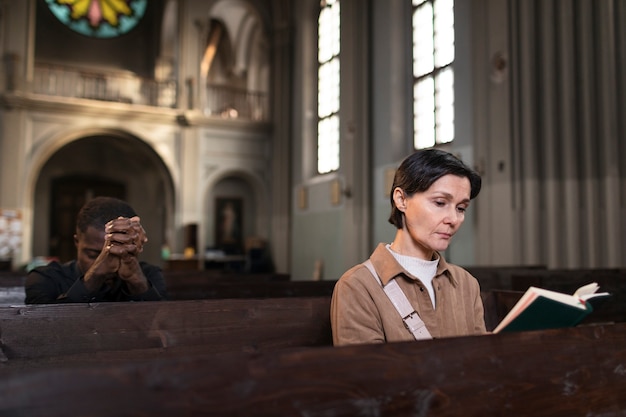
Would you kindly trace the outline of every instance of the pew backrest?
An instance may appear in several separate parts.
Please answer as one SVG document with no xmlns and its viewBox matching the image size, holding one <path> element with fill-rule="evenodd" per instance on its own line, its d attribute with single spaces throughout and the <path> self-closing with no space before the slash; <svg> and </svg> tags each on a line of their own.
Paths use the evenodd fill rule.
<svg viewBox="0 0 626 417">
<path fill-rule="evenodd" d="M 38 305 L 0 307 L 0 345 L 5 362 L 18 361 L 26 363 L 69 361 L 81 362 L 135 360 L 199 353 L 208 354 L 237 351 L 259 351 L 292 347 L 332 345 L 330 325 L 330 297 L 299 297 L 295 298 L 166 301 L 159 302 Z"/>
<path fill-rule="evenodd" d="M 283 281 L 227 280 L 212 282 L 198 282 L 196 278 L 186 282 L 179 282 L 175 284 L 168 284 L 167 290 L 169 300 L 215 299 L 234 298 L 270 298 L 293 297 L 312 297 L 331 296 L 335 285 L 336 281 Z"/>
</svg>

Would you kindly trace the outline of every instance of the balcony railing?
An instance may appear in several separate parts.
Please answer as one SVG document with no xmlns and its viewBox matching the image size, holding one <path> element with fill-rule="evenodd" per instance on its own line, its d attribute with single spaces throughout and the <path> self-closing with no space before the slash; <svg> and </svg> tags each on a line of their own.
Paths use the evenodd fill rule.
<svg viewBox="0 0 626 417">
<path fill-rule="evenodd" d="M 111 73 L 88 71 L 61 66 L 42 64 L 36 64 L 32 89 L 33 93 L 56 96 L 88 99 L 172 108 L 176 107 L 177 95 L 177 85 L 175 81 L 157 81 L 143 78 L 128 74 Z"/>
<path fill-rule="evenodd" d="M 95 100 L 152 106 L 166 108 L 176 108 L 178 100 L 178 87 L 176 81 L 156 81 L 121 72 L 102 72 L 46 63 L 36 63 L 33 82 L 29 85 L 16 75 L 15 64 L 11 59 L 5 59 L 4 65 L 0 67 L 0 91 L 29 91 L 41 95 Z M 193 91 L 191 84 L 187 93 L 189 97 L 199 93 L 205 95 L 200 108 L 204 115 L 214 117 L 260 121 L 269 121 L 269 104 L 267 94 L 223 85 L 209 85 L 202 91 Z"/>
<path fill-rule="evenodd" d="M 269 119 L 269 110 L 267 94 L 262 92 L 254 92 L 227 86 L 213 85 L 208 85 L 206 91 L 206 102 L 204 105 L 204 114 L 208 115 L 219 116 L 225 118 L 240 118 L 248 120 L 265 121 Z"/>
</svg>

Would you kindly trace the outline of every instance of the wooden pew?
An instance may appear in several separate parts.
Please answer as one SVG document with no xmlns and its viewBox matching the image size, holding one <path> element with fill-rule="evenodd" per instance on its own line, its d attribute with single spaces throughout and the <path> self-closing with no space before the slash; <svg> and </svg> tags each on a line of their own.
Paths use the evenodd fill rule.
<svg viewBox="0 0 626 417">
<path fill-rule="evenodd" d="M 524 293 L 519 291 L 497 290 L 493 290 L 491 291 L 481 291 L 481 297 L 483 302 L 485 323 L 487 331 L 491 332 L 502 320 Z"/>
<path fill-rule="evenodd" d="M 564 269 L 546 268 L 542 266 L 471 266 L 465 268 L 478 280 L 483 291 L 500 290 L 525 291 L 530 285 L 565 292 L 572 292 L 582 285 L 592 282 L 598 282 L 603 288 L 620 289 L 626 284 L 626 269 L 620 268 L 580 268 Z"/>
<path fill-rule="evenodd" d="M 511 273 L 511 284 L 510 289 L 515 290 L 524 290 L 531 285 L 559 291 L 572 292 L 581 286 L 591 282 L 598 282 L 600 286 L 615 289 L 619 289 L 626 284 L 626 270 L 619 268 L 579 268 L 575 269 L 548 269 L 539 271 L 525 270 L 515 271 Z"/>
<path fill-rule="evenodd" d="M 7 287 L 0 287 L 0 306 L 20 305 L 24 303 L 25 296 L 24 287 L 22 286 L 11 286 Z"/>
<path fill-rule="evenodd" d="M 579 287 L 592 282 L 598 282 L 601 291 L 610 292 L 613 296 L 586 320 L 603 321 L 612 321 L 621 322 L 626 321 L 626 271 L 622 269 L 595 268 L 593 269 L 550 269 L 539 272 L 535 271 L 518 271 L 512 275 L 512 290 L 524 291 L 531 285 L 564 293 L 573 294 Z"/>
<path fill-rule="evenodd" d="M 294 297 L 293 298 L 168 301 L 159 302 L 39 305 L 0 307 L 0 345 L 4 367 L 33 367 L 66 362 L 78 363 L 111 362 L 129 360 L 140 361 L 154 358 L 239 351 L 254 351 L 305 346 L 332 345 L 330 322 L 330 297 Z"/>
<path fill-rule="evenodd" d="M 114 362 L 128 360 L 144 360 L 182 355 L 211 354 L 233 351 L 248 351 L 277 349 L 291 347 L 332 345 L 332 336 L 330 326 L 330 295 L 322 297 L 288 297 L 256 299 L 192 300 L 159 302 L 39 305 L 0 307 L 0 359 L 5 367 L 36 367 L 59 363 Z M 497 323 L 502 317 L 490 317 L 494 314 L 502 314 L 502 309 L 485 308 L 487 321 Z"/>
<path fill-rule="evenodd" d="M 512 280 L 512 276 L 518 273 L 539 274 L 546 270 L 546 266 L 541 265 L 519 266 L 507 265 L 501 266 L 464 266 L 464 268 L 474 276 L 478 280 L 482 291 L 499 290 L 512 290 L 518 288 L 513 288 Z"/>
<path fill-rule="evenodd" d="M 594 281 L 599 283 L 602 291 L 607 291 L 614 295 L 601 308 L 585 320 L 584 323 L 614 322 L 626 322 L 626 269 L 587 269 L 569 270 L 547 269 L 539 267 L 491 267 L 475 268 L 473 273 L 478 272 L 479 277 L 484 278 L 481 272 L 503 286 L 493 288 L 481 282 L 481 293 L 485 307 L 485 318 L 488 331 L 492 330 L 513 306 L 526 289 L 531 285 L 566 293 L 573 293 L 578 287 Z M 239 275 L 232 275 L 230 279 L 212 279 L 206 280 L 201 276 L 189 275 L 180 280 L 186 284 L 175 286 L 171 290 L 170 299 L 259 298 L 311 296 L 331 296 L 336 281 L 291 281 L 262 276 L 257 281 L 253 276 Z"/>
<path fill-rule="evenodd" d="M 256 274 L 207 270 L 205 271 L 164 271 L 164 275 L 168 294 L 168 299 L 173 300 L 244 298 L 308 297 L 331 296 L 336 281 L 292 281 L 288 274 L 266 273 L 254 273 Z"/>
<path fill-rule="evenodd" d="M 26 271 L 0 271 L 0 287 L 22 286 L 24 283 L 26 275 Z"/>
<path fill-rule="evenodd" d="M 67 304 L 0 307 L 0 359 L 5 367 L 37 367 L 60 363 L 114 362 L 128 360 L 139 360 L 186 355 L 276 349 L 291 347 L 332 345 L 330 325 L 330 296 L 322 297 L 293 297 L 258 299 L 197 300 L 134 303 Z M 499 310 L 486 310 L 486 315 L 498 314 Z"/>
<path fill-rule="evenodd" d="M 312 297 L 331 295 L 336 281 L 290 281 L 289 275 L 270 273 L 266 274 L 226 273 L 219 271 L 163 271 L 169 300 L 187 300 L 239 298 Z M 24 303 L 25 294 L 24 290 L 25 272 L 1 272 L 0 277 L 0 306 L 20 305 Z"/>
<path fill-rule="evenodd" d="M 212 277 L 206 282 L 207 275 L 189 275 L 206 284 L 203 290 L 193 289 L 188 293 L 178 292 L 180 298 L 246 298 L 257 299 L 236 303 L 224 300 L 217 304 L 179 304 L 170 301 L 167 308 L 152 303 L 86 304 L 55 306 L 36 306 L 0 308 L 0 346 L 10 366 L 38 366 L 61 361 L 81 362 L 135 360 L 201 353 L 211 354 L 231 350 L 273 349 L 286 347 L 330 345 L 329 307 L 334 281 L 293 281 L 265 276 L 258 282 L 249 276 Z M 485 319 L 488 330 L 492 330 L 510 309 L 523 291 L 495 291 L 482 292 L 485 308 Z M 584 324 L 626 321 L 626 305 L 620 296 L 613 299 L 586 320 Z M 322 298 L 310 314 L 299 302 L 280 301 L 276 298 L 306 297 Z M 241 322 L 249 315 L 259 320 L 249 334 Z M 222 315 L 226 315 L 226 334 L 220 324 Z M 273 314 L 267 314 L 266 306 L 278 306 Z M 286 318 L 288 322 L 277 330 L 276 323 Z M 271 330 L 268 336 L 263 334 L 263 325 Z M 259 304 L 261 298 L 274 300 Z M 296 327 L 297 331 L 293 334 L 290 326 Z M 230 327 L 227 323 L 238 321 Z M 291 318 L 295 310 L 296 319 Z M 202 318 L 209 315 L 212 320 Z"/>
<path fill-rule="evenodd" d="M 288 297 L 257 299 L 241 299 L 171 301 L 161 302 L 39 305 L 0 307 L 0 356 L 8 366 L 27 367 L 39 366 L 63 362 L 83 363 L 106 361 L 137 360 L 202 353 L 211 354 L 232 351 L 247 351 L 277 349 L 289 347 L 332 345 L 332 336 L 330 326 L 330 296 L 320 297 Z M 487 330 L 493 330 L 523 293 L 513 291 L 482 292 Z M 591 315 L 586 324 L 605 322 L 603 316 Z"/>
<path fill-rule="evenodd" d="M 25 296 L 24 289 L 24 285 L 26 274 L 24 271 L 0 271 L 0 306 L 5 306 L 23 304 Z"/>
<path fill-rule="evenodd" d="M 269 298 L 292 297 L 312 297 L 331 296 L 335 285 L 335 281 L 291 281 L 289 282 L 218 282 L 210 284 L 203 284 L 171 287 L 167 289 L 168 301 L 188 300 L 221 299 L 240 298 Z M 0 306 L 24 305 L 25 294 L 23 286 L 0 287 Z"/>
<path fill-rule="evenodd" d="M 268 298 L 291 297 L 304 297 L 331 296 L 335 285 L 336 281 L 279 281 L 257 282 L 252 280 L 250 281 L 223 281 L 208 283 L 198 283 L 194 285 L 181 285 L 168 287 L 168 299 L 173 300 L 210 299 L 241 298 Z"/>
<path fill-rule="evenodd" d="M 470 267 L 467 269 L 479 280 L 482 292 L 491 294 L 491 299 L 483 300 L 485 304 L 489 304 L 489 308 L 495 308 L 499 312 L 491 314 L 491 318 L 499 316 L 503 311 L 511 308 L 519 296 L 531 286 L 539 287 L 564 293 L 573 294 L 576 289 L 591 282 L 597 282 L 600 286 L 600 291 L 606 291 L 612 294 L 611 298 L 595 312 L 582 323 L 615 322 L 626 322 L 626 270 L 621 268 L 590 268 L 568 269 L 549 269 L 538 267 Z M 487 322 L 487 328 L 493 323 Z"/>
<path fill-rule="evenodd" d="M 362 346 L 305 348 L 256 353 L 236 352 L 215 357 L 162 359 L 139 363 L 122 363 L 12 371 L 0 373 L 0 415 L 46 417 L 77 415 L 100 417 L 113 415 L 162 417 L 179 416 L 315 417 L 372 416 L 592 416 L 614 417 L 626 415 L 626 323 L 555 330 L 430 340 L 425 341 Z"/>
<path fill-rule="evenodd" d="M 492 331 L 513 307 L 524 293 L 523 291 L 499 290 L 493 290 L 491 291 L 481 292 L 485 313 L 485 323 L 488 331 Z M 616 294 L 611 297 L 602 305 L 580 323 L 580 325 L 592 325 L 622 323 L 626 322 L 626 304 L 622 295 Z"/>
<path fill-rule="evenodd" d="M 171 286 L 194 284 L 202 284 L 218 282 L 249 282 L 247 281 L 258 282 L 289 281 L 291 278 L 289 274 L 277 273 L 250 273 L 231 271 L 203 270 L 164 270 L 163 275 L 167 284 Z"/>
</svg>

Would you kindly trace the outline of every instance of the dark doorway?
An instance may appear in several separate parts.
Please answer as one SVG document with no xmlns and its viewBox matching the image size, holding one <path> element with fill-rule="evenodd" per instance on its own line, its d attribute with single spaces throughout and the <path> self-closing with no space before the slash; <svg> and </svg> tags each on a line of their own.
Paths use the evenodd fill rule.
<svg viewBox="0 0 626 417">
<path fill-rule="evenodd" d="M 64 262 L 74 259 L 77 255 L 74 243 L 75 223 L 77 213 L 85 202 L 96 196 L 107 196 L 126 199 L 126 186 L 122 183 L 100 178 L 91 178 L 83 176 L 66 176 L 52 180 L 50 229 L 49 254 Z"/>
</svg>

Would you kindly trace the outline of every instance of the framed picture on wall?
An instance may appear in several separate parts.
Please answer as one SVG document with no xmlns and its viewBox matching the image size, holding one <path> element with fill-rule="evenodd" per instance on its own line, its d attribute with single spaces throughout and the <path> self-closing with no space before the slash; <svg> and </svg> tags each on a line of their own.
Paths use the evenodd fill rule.
<svg viewBox="0 0 626 417">
<path fill-rule="evenodd" d="M 243 199 L 234 197 L 217 197 L 215 201 L 215 241 L 218 248 L 223 250 L 228 254 L 232 254 L 241 253 L 243 248 Z"/>
</svg>

